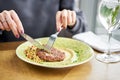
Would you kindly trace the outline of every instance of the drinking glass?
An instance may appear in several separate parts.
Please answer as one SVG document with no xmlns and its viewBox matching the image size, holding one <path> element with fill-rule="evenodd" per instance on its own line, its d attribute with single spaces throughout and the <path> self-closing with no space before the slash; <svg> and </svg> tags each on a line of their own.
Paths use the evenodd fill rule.
<svg viewBox="0 0 120 80">
<path fill-rule="evenodd" d="M 119 62 L 120 60 L 120 56 L 116 54 L 112 54 L 110 50 L 110 45 L 111 47 L 110 42 L 110 40 L 112 36 L 112 32 L 115 32 L 116 29 L 117 31 L 120 27 L 120 1 L 118 0 L 101 0 L 100 5 L 99 3 L 98 16 L 100 20 L 100 21 L 104 27 L 107 31 L 108 35 L 108 49 L 105 53 L 101 54 L 97 54 L 96 57 L 96 59 L 102 62 L 109 63 Z"/>
</svg>

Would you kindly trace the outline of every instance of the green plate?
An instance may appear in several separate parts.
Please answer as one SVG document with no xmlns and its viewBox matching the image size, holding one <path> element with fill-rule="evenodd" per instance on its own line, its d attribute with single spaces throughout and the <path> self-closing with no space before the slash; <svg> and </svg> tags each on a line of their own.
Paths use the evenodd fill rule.
<svg viewBox="0 0 120 80">
<path fill-rule="evenodd" d="M 31 43 L 27 41 L 18 46 L 16 50 L 16 55 L 22 60 L 28 63 L 39 66 L 50 68 L 62 68 L 76 66 L 87 62 L 94 56 L 94 52 L 92 48 L 86 44 L 80 41 L 68 38 L 58 37 L 55 42 L 53 46 L 53 47 L 57 48 L 66 52 L 66 57 L 63 61 L 57 62 L 41 62 L 39 63 L 35 62 L 32 60 L 26 57 L 24 53 L 25 49 L 26 49 L 30 46 L 32 46 L 32 44 Z M 46 44 L 46 43 L 48 40 L 48 38 L 38 38 L 40 39 L 35 39 L 38 41 L 42 43 L 42 44 Z"/>
</svg>

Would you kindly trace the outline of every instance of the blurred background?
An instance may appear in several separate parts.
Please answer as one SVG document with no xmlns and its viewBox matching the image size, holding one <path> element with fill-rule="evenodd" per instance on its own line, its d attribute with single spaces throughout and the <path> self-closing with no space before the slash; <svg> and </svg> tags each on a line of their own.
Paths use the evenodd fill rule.
<svg viewBox="0 0 120 80">
<path fill-rule="evenodd" d="M 107 32 L 100 22 L 98 17 L 97 14 L 98 7 L 99 3 L 101 0 L 75 0 L 76 3 L 76 7 L 82 10 L 84 13 L 86 17 L 86 18 L 89 28 L 87 29 L 93 32 L 98 35 L 102 35 L 103 34 L 107 35 L 107 33 L 105 32 Z M 113 32 L 113 37 L 118 40 L 120 41 L 120 30 L 116 30 L 118 31 Z"/>
</svg>

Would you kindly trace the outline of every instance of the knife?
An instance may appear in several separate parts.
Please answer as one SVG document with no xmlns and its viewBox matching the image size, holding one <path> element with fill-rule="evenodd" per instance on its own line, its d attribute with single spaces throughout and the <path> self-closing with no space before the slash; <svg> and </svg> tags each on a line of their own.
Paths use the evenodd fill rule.
<svg viewBox="0 0 120 80">
<path fill-rule="evenodd" d="M 38 48 L 41 49 L 48 50 L 43 46 L 42 45 L 42 44 L 35 40 L 31 37 L 28 35 L 24 33 L 20 35 L 32 44 Z"/>
</svg>

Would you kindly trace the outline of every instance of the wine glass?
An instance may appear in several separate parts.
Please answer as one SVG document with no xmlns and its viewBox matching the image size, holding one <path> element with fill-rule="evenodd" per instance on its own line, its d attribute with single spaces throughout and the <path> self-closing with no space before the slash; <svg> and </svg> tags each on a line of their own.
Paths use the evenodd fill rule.
<svg viewBox="0 0 120 80">
<path fill-rule="evenodd" d="M 110 50 L 110 45 L 111 47 L 110 42 L 110 40 L 112 36 L 112 32 L 114 32 L 114 31 L 119 29 L 120 27 L 120 1 L 118 0 L 102 0 L 99 5 L 98 14 L 98 18 L 99 16 L 100 21 L 104 27 L 107 31 L 108 35 L 108 50 L 103 54 L 98 54 L 96 55 L 96 59 L 102 62 L 106 63 L 110 63 L 119 62 L 120 60 L 120 56 L 116 54 L 112 54 Z"/>
</svg>

